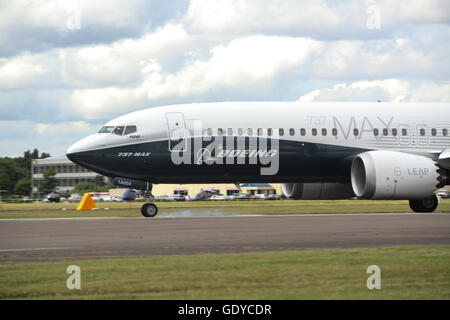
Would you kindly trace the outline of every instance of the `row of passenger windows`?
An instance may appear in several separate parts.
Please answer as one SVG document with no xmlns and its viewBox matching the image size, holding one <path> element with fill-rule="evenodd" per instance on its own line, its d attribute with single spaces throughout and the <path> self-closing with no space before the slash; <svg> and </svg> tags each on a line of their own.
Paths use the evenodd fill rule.
<svg viewBox="0 0 450 320">
<path fill-rule="evenodd" d="M 100 129 L 98 133 L 110 133 L 118 135 L 127 135 L 133 133 L 137 131 L 137 127 L 135 125 L 131 125 L 129 126 L 105 126 Z"/>
<path fill-rule="evenodd" d="M 379 135 L 388 136 L 390 132 L 394 137 L 399 135 L 399 130 L 395 128 L 389 130 L 385 128 L 380 131 L 377 127 L 373 131 L 373 136 L 381 136 Z M 320 134 L 323 136 L 327 136 L 329 131 L 325 128 L 319 129 L 315 128 L 311 128 L 311 133 L 313 136 L 317 136 L 320 130 Z M 296 130 L 293 128 L 288 129 L 286 134 L 293 136 L 296 134 Z M 401 136 L 407 136 L 409 131 L 405 128 L 401 128 L 400 131 Z M 208 128 L 205 132 L 207 136 L 213 136 L 213 128 Z M 244 129 L 238 127 L 237 132 L 238 136 L 244 136 Z M 285 136 L 285 129 L 279 127 L 278 132 L 279 136 Z M 305 136 L 307 134 L 307 130 L 305 128 L 301 128 L 299 132 L 301 136 Z M 437 136 L 438 130 L 433 127 L 430 131 L 432 136 Z M 220 128 L 216 130 L 218 136 L 224 135 L 224 129 Z M 261 136 L 263 135 L 263 129 L 261 128 L 256 129 L 256 135 Z M 423 127 L 418 131 L 421 136 L 426 136 L 426 131 Z M 234 135 L 234 129 L 228 128 L 226 133 L 230 136 Z M 248 127 L 247 132 L 247 136 L 252 136 L 254 129 Z M 267 136 L 273 136 L 273 129 L 269 128 L 270 129 L 266 129 Z M 355 128 L 353 131 L 353 136 L 357 136 L 361 133 L 359 129 Z M 333 136 L 337 136 L 338 132 L 336 128 L 331 129 L 331 133 Z M 448 129 L 442 129 L 442 136 L 448 136 Z"/>
</svg>

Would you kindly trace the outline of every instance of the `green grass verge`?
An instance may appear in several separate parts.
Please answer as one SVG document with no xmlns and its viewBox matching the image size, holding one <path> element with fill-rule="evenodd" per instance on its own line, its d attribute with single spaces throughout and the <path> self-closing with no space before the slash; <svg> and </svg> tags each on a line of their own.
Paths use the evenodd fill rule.
<svg viewBox="0 0 450 320">
<path fill-rule="evenodd" d="M 245 200 L 247 201 L 205 201 L 173 202 L 158 202 L 159 215 L 169 214 L 186 210 L 194 210 L 198 213 L 219 212 L 225 214 L 322 214 L 345 213 L 379 213 L 402 212 L 412 212 L 407 201 L 374 201 L 368 200 L 304 201 L 285 200 L 281 201 Z M 140 209 L 142 202 L 124 203 L 109 203 L 100 202 L 98 210 L 76 211 L 77 203 L 43 204 L 45 203 L 1 204 L 0 219 L 17 218 L 44 218 L 67 217 L 140 217 Z M 440 202 L 437 212 L 450 212 L 450 198 Z"/>
<path fill-rule="evenodd" d="M 0 265 L 0 299 L 7 299 L 450 299 L 450 246 L 404 246 L 400 247 L 366 248 L 362 249 L 321 249 L 280 252 L 265 252 L 259 253 L 156 256 L 141 258 L 90 260 L 50 263 L 24 263 Z M 81 269 L 81 290 L 67 290 L 66 285 L 66 267 L 72 264 L 78 265 Z M 365 271 L 369 265 L 378 265 L 381 269 L 381 290 L 368 290 L 365 283 L 370 275 Z"/>
</svg>

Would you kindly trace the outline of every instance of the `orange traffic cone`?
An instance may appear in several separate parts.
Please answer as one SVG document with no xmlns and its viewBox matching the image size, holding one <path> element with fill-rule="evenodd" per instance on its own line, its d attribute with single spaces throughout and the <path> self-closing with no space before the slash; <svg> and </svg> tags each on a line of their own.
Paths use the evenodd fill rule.
<svg viewBox="0 0 450 320">
<path fill-rule="evenodd" d="M 77 208 L 77 210 L 90 210 L 98 207 L 95 202 L 89 193 L 85 193 Z"/>
</svg>

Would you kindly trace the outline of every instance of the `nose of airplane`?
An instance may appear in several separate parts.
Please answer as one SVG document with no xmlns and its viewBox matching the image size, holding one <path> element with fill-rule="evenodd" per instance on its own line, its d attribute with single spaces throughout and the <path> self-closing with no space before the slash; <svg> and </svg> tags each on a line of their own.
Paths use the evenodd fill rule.
<svg viewBox="0 0 450 320">
<path fill-rule="evenodd" d="M 96 147 L 98 147 L 98 143 L 96 143 L 95 135 L 91 135 L 77 142 L 71 146 L 69 148 L 66 152 L 66 156 L 73 162 L 79 164 L 80 159 L 85 155 L 86 155 L 86 152 L 90 151 Z"/>
<path fill-rule="evenodd" d="M 69 148 L 66 152 L 66 155 L 68 159 L 75 163 L 79 164 L 79 158 L 80 152 L 84 151 L 83 150 L 81 142 L 82 140 L 77 142 L 71 146 Z"/>
</svg>

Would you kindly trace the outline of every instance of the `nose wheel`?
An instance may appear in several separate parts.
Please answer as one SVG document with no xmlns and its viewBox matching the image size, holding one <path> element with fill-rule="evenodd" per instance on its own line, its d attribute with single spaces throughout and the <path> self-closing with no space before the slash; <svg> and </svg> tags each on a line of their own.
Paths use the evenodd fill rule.
<svg viewBox="0 0 450 320">
<path fill-rule="evenodd" d="M 141 208 L 141 212 L 144 217 L 153 217 L 157 215 L 158 210 L 157 206 L 153 203 L 145 203 Z"/>
<path fill-rule="evenodd" d="M 144 217 L 153 217 L 157 215 L 158 209 L 156 205 L 156 204 L 149 202 L 154 199 L 154 197 L 151 192 L 151 184 L 147 182 L 147 188 L 144 192 L 144 195 L 147 200 L 145 204 L 141 207 L 141 212 Z"/>
</svg>

